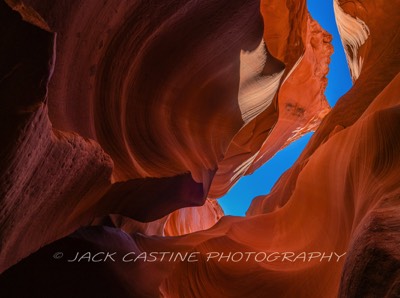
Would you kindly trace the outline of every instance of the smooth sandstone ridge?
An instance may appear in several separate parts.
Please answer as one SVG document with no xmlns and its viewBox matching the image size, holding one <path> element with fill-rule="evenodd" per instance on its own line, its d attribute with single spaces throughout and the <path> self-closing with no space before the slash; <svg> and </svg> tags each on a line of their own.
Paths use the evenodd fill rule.
<svg viewBox="0 0 400 298">
<path fill-rule="evenodd" d="M 332 47 L 331 38 L 307 12 L 305 1 L 230 1 L 226 0 L 192 1 L 83 1 L 7 0 L 0 3 L 1 37 L 0 92 L 2 100 L 0 114 L 2 146 L 0 152 L 0 294 L 6 297 L 181 297 L 395 297 L 400 294 L 400 180 L 400 109 L 398 95 L 400 79 L 399 1 L 332 1 L 338 26 L 354 85 L 331 110 L 324 96 Z M 251 174 L 280 150 L 309 131 L 316 132 L 297 161 L 276 183 L 270 194 L 254 199 L 245 217 L 225 216 L 217 201 L 244 175 Z M 78 252 L 108 252 L 120 255 L 157 252 L 196 253 L 197 262 L 172 262 L 164 259 L 153 262 L 123 262 L 79 263 L 66 261 Z M 256 252 L 272 253 L 334 252 L 345 256 L 336 262 L 310 261 L 226 261 L 208 257 L 209 253 Z"/>
</svg>

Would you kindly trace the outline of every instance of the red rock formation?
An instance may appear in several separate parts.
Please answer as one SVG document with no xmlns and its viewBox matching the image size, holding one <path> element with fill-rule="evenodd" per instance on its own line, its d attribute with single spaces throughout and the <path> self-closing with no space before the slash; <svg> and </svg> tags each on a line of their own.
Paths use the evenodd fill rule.
<svg viewBox="0 0 400 298">
<path fill-rule="evenodd" d="M 156 239 L 137 237 L 138 247 L 146 251 L 172 249 L 185 250 L 190 245 L 191 250 L 202 252 L 204 256 L 211 251 L 291 251 L 300 252 L 310 250 L 348 252 L 342 276 L 342 264 L 298 263 L 287 264 L 277 263 L 266 264 L 219 262 L 183 263 L 174 268 L 161 285 L 161 293 L 173 296 L 201 296 L 264 297 L 265 293 L 273 297 L 293 296 L 298 297 L 336 297 L 362 297 L 370 295 L 378 297 L 395 297 L 399 292 L 399 256 L 397 248 L 400 240 L 397 230 L 399 226 L 399 199 L 400 191 L 398 173 L 400 162 L 398 155 L 400 145 L 398 136 L 399 126 L 399 105 L 397 93 L 400 82 L 399 70 L 400 64 L 398 46 L 391 49 L 390 44 L 399 44 L 395 28 L 400 20 L 393 15 L 389 34 L 381 36 L 377 23 L 380 17 L 374 18 L 371 4 L 369 18 L 364 18 L 372 37 L 376 36 L 377 47 L 372 46 L 373 38 L 368 41 L 371 53 L 365 52 L 364 66 L 352 90 L 345 95 L 326 118 L 297 162 L 278 182 L 269 196 L 255 200 L 245 218 L 222 218 L 216 226 L 206 232 L 166 240 L 162 243 Z M 229 282 L 240 276 L 241 284 L 236 286 Z M 382 63 L 377 64 L 374 57 L 381 57 Z M 376 274 L 377 267 L 383 270 L 382 274 Z"/>
<path fill-rule="evenodd" d="M 6 28 L 11 28 L 14 23 L 19 26 L 12 35 L 4 33 L 5 39 L 18 39 L 19 44 L 9 43 L 8 50 L 19 49 L 12 55 L 15 62 L 2 68 L 6 76 L 22 61 L 41 89 L 17 95 L 14 89 L 5 91 L 9 97 L 33 98 L 30 102 L 8 108 L 14 115 L 36 103 L 42 103 L 40 109 L 31 107 L 32 118 L 38 112 L 40 124 L 28 119 L 24 126 L 42 126 L 41 130 L 25 131 L 18 121 L 14 127 L 19 140 L 8 140 L 15 147 L 21 147 L 24 137 L 32 142 L 43 134 L 47 139 L 42 151 L 30 153 L 7 147 L 3 179 L 10 179 L 9 171 L 30 173 L 43 182 L 52 179 L 51 172 L 59 172 L 59 178 L 71 192 L 63 192 L 59 185 L 32 180 L 11 182 L 14 189 L 4 189 L 6 199 L 4 204 L 23 189 L 31 187 L 39 188 L 42 192 L 40 201 L 47 202 L 51 197 L 54 204 L 38 205 L 46 219 L 51 214 L 63 221 L 63 226 L 55 228 L 49 233 L 31 225 L 32 244 L 13 250 L 11 258 L 7 251 L 13 244 L 1 252 L 9 265 L 43 245 L 69 233 L 81 225 L 89 224 L 95 216 L 116 213 L 142 221 L 151 221 L 164 216 L 181 207 L 202 205 L 208 195 L 214 197 L 224 194 L 250 167 L 255 168 L 252 162 L 268 135 L 274 133 L 274 125 L 281 132 L 280 124 L 291 117 L 278 117 L 274 98 L 281 80 L 285 80 L 281 88 L 293 88 L 289 70 L 294 67 L 288 62 L 283 78 L 284 64 L 270 55 L 262 39 L 262 20 L 257 0 L 241 4 L 216 1 L 206 4 L 178 1 L 166 5 L 159 2 L 149 6 L 143 2 L 122 3 L 111 1 L 99 5 L 95 2 L 85 2 L 7 1 L 8 5 L 19 13 L 31 25 L 23 22 L 3 4 Z M 289 125 L 284 125 L 286 133 L 273 139 L 282 146 L 271 146 L 269 153 L 274 153 L 302 131 L 292 131 L 301 127 L 305 132 L 312 128 L 307 122 L 322 117 L 327 107 L 323 98 L 313 97 L 295 100 L 294 105 L 308 103 Z M 8 207 L 4 218 L 21 223 L 21 228 L 13 225 L 10 233 L 21 239 L 20 232 L 24 229 L 18 215 Z M 324 63 L 329 51 L 319 52 L 317 42 L 305 52 Z M 39 48 L 37 55 L 47 55 L 47 60 L 23 60 L 32 44 Z M 208 226 L 217 221 L 220 212 L 202 208 Z M 318 90 L 325 88 L 324 81 L 312 78 L 299 83 Z M 304 35 L 305 43 L 317 33 L 311 30 L 318 25 L 299 21 L 308 33 Z M 50 40 L 45 43 L 40 39 L 22 40 L 31 31 L 39 32 Z M 13 80 L 3 82 L 8 89 L 13 84 L 21 84 L 24 73 L 14 73 Z M 32 200 L 37 200 L 35 193 L 20 198 L 22 207 L 32 205 Z M 56 213 L 58 204 L 65 204 L 65 197 L 75 197 L 63 211 L 66 215 Z M 194 220 L 193 228 L 171 227 L 167 233 L 199 230 Z M 105 154 L 93 141 L 85 140 L 79 136 L 95 139 L 109 155 Z M 45 66 L 39 77 L 30 69 Z M 33 155 L 38 159 L 35 165 L 24 161 Z M 110 184 L 108 173 L 112 167 L 114 184 Z M 103 170 L 101 181 L 95 182 L 99 177 L 96 167 Z M 61 146 L 60 142 L 72 147 L 71 153 Z M 21 168 L 16 167 L 12 160 L 21 160 Z M 66 181 L 63 173 L 77 180 Z M 5 230 L 11 229 L 10 223 L 4 222 Z M 290 58 L 300 60 L 300 50 L 297 55 Z M 46 119 L 48 106 L 51 123 Z M 93 194 L 86 183 L 93 184 Z M 57 32 L 56 42 L 52 42 L 55 35 L 49 32 Z M 152 11 L 146 19 L 142 17 Z"/>
<path fill-rule="evenodd" d="M 0 271 L 0 293 L 8 297 L 39 296 L 65 297 L 98 295 L 118 297 L 259 297 L 359 297 L 367 296 L 388 297 L 399 295 L 400 257 L 397 248 L 400 243 L 399 226 L 399 109 L 398 99 L 400 59 L 398 28 L 400 20 L 392 3 L 381 1 L 347 2 L 335 0 L 336 15 L 355 85 L 317 126 L 329 110 L 323 94 L 331 51 L 330 38 L 307 13 L 304 1 L 263 1 L 260 6 L 258 1 L 126 1 L 67 1 L 7 0 L 8 6 L 1 2 L 1 37 L 0 92 L 3 102 L 0 114 L 2 141 L 0 171 Z M 319 127 L 296 164 L 282 176 L 268 196 L 255 198 L 246 217 L 224 217 L 214 198 L 223 194 L 243 175 L 252 172 L 292 140 Z M 96 267 L 52 258 L 55 252 L 62 252 L 70 259 L 76 251 L 113 251 L 119 254 L 149 252 L 198 252 L 199 262 L 108 262 Z M 208 258 L 209 252 L 292 252 L 297 255 L 310 251 L 348 253 L 338 262 L 301 261 L 291 262 L 226 262 Z M 89 227 L 65 237 L 80 227 L 94 224 L 112 227 Z M 375 274 L 376 265 L 384 270 L 382 277 Z M 16 280 L 25 286 L 15 288 Z"/>
</svg>

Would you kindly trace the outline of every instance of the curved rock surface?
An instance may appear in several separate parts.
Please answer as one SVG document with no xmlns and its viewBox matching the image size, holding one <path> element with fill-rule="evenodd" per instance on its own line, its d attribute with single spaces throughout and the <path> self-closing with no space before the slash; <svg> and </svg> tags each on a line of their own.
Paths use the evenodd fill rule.
<svg viewBox="0 0 400 298">
<path fill-rule="evenodd" d="M 45 134 L 48 143 L 38 146 L 43 152 L 27 152 L 35 145 L 27 143 L 25 151 L 7 147 L 3 180 L 11 179 L 9 171 L 35 173 L 35 178 L 45 181 L 53 179 L 48 166 L 59 172 L 60 181 L 64 180 L 62 172 L 74 178 L 62 187 L 74 189 L 77 184 L 84 189 L 86 178 L 95 192 L 53 194 L 63 188 L 58 185 L 31 180 L 12 183 L 14 189 L 3 188 L 6 197 L 18 196 L 18 192 L 29 187 L 39 188 L 46 193 L 39 200 L 34 193 L 20 199 L 22 205 L 31 205 L 33 200 L 56 203 L 40 207 L 45 217 L 55 212 L 57 204 L 65 204 L 64 195 L 75 199 L 64 211 L 69 219 L 63 228 L 50 236 L 38 229 L 29 233 L 37 240 L 19 250 L 14 248 L 13 257 L 8 257 L 6 249 L 2 251 L 10 265 L 43 245 L 93 221 L 94 217 L 118 214 L 141 221 L 154 221 L 182 207 L 203 205 L 207 197 L 214 198 L 221 196 L 250 168 L 254 169 L 293 139 L 315 127 L 329 109 L 322 94 L 331 48 L 320 27 L 305 13 L 304 5 L 298 8 L 302 13 L 298 20 L 291 15 L 281 21 L 287 23 L 295 20 L 295 32 L 289 32 L 293 38 L 284 41 L 291 54 L 278 60 L 268 51 L 267 39 L 263 38 L 263 20 L 258 1 L 234 2 L 210 1 L 206 3 L 191 1 L 176 1 L 166 4 L 158 0 L 151 4 L 141 1 L 107 1 L 100 5 L 96 2 L 5 1 L 14 11 L 2 4 L 5 28 L 14 28 L 3 32 L 7 53 L 13 59 L 3 66 L 5 95 L 11 98 L 22 98 L 26 101 L 6 109 L 13 114 L 30 109 L 30 117 L 40 113 L 39 125 L 31 118 L 22 123 L 16 117 L 15 134 L 21 138 L 8 141 L 13 147 L 21 147 L 24 138 L 31 142 Z M 202 208 L 195 211 L 179 211 L 170 217 L 166 233 L 185 233 L 210 226 L 221 217 L 221 210 Z M 206 219 L 197 227 L 198 221 L 173 227 L 174 217 L 182 218 L 182 214 L 195 214 L 200 211 Z M 304 98 L 286 99 L 284 94 L 292 92 L 298 84 L 314 92 Z M 38 88 L 21 95 L 13 86 L 30 83 L 23 80 L 28 73 Z M 77 155 L 58 148 L 59 141 L 81 150 Z M 7 206 L 4 218 L 19 223 L 19 216 Z M 38 47 L 36 54 L 46 58 L 25 60 L 31 56 L 30 47 Z M 103 168 L 104 173 L 99 186 L 94 180 L 100 177 L 94 166 Z M 84 172 L 67 166 L 85 167 L 86 160 L 91 168 Z M 36 165 L 23 160 L 32 156 L 38 159 Z M 313 68 L 310 59 L 316 59 L 322 67 Z M 284 105 L 289 113 L 285 116 L 277 111 Z M 25 39 L 32 32 L 45 37 Z M 21 128 L 22 125 L 40 127 L 31 131 Z M 12 160 L 21 160 L 21 168 L 16 167 Z M 12 227 L 18 235 L 22 228 Z M 44 72 L 36 74 L 42 67 Z"/>
<path fill-rule="evenodd" d="M 0 93 L 2 98 L 0 115 L 2 146 L 0 150 L 0 295 L 7 297 L 81 297 L 89 295 L 124 297 L 394 297 L 400 293 L 399 227 L 400 109 L 398 95 L 400 84 L 399 16 L 395 7 L 399 7 L 399 1 L 334 1 L 335 13 L 354 84 L 330 112 L 324 96 L 332 38 L 307 13 L 305 1 L 152 1 L 65 1 L 7 0 L 0 3 L 1 27 Z M 226 193 L 242 175 L 250 174 L 286 145 L 310 130 L 316 131 L 300 158 L 280 179 L 268 195 L 255 198 L 245 217 L 225 216 L 215 199 Z M 95 253 L 109 251 L 119 255 L 159 252 L 197 253 L 197 262 L 168 261 L 157 256 L 156 261 L 83 263 L 68 262 L 77 251 Z M 224 253 L 245 252 L 281 253 L 334 252 L 342 256 L 337 262 L 307 261 L 226 261 L 208 257 L 210 252 Z M 377 266 L 385 273 L 376 275 Z"/>
</svg>

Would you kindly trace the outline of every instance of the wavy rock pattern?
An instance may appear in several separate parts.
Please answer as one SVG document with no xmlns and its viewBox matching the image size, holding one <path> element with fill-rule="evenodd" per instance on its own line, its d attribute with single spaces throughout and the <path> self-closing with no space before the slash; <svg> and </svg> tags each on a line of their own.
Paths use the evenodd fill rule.
<svg viewBox="0 0 400 298">
<path fill-rule="evenodd" d="M 117 297 L 307 297 L 394 297 L 400 293 L 399 218 L 399 150 L 400 108 L 398 99 L 400 59 L 398 27 L 400 19 L 392 3 L 381 1 L 334 1 L 336 16 L 355 86 L 330 110 L 323 94 L 327 81 L 331 37 L 308 14 L 304 1 L 154 1 L 62 1 L 8 0 L 0 3 L 1 35 L 0 93 L 3 99 L 0 115 L 2 141 L 0 168 L 0 293 L 7 297 L 80 297 L 98 295 Z M 215 199 L 226 193 L 241 176 L 251 173 L 286 145 L 310 130 L 317 130 L 300 158 L 280 179 L 268 195 L 255 198 L 245 217 L 226 217 Z M 142 262 L 74 263 L 52 258 L 55 252 L 62 252 L 71 259 L 75 251 L 113 251 L 118 254 L 161 251 L 180 252 L 199 252 L 199 262 Z M 301 253 L 308 251 L 347 253 L 339 262 L 225 262 L 206 258 L 212 251 L 224 253 L 240 251 Z M 378 276 L 375 272 L 378 266 L 385 273 Z M 14 287 L 17 281 L 25 287 Z"/>
<path fill-rule="evenodd" d="M 83 225 L 93 221 L 93 217 L 115 213 L 142 221 L 152 221 L 164 216 L 181 207 L 203 205 L 207 197 L 215 198 L 225 193 L 250 167 L 255 168 L 262 164 L 259 157 L 257 166 L 252 164 L 259 151 L 268 136 L 274 132 L 273 128 L 293 117 L 283 129 L 287 131 L 274 141 L 278 144 L 268 149 L 269 157 L 293 138 L 315 127 L 327 110 L 327 105 L 323 97 L 310 97 L 294 100 L 293 105 L 307 104 L 280 121 L 275 103 L 279 86 L 293 88 L 293 84 L 304 84 L 308 87 L 323 90 L 329 51 L 315 43 L 306 53 L 324 63 L 326 68 L 318 73 L 317 77 L 290 83 L 291 67 L 270 54 L 263 40 L 263 20 L 258 1 L 249 1 L 243 4 L 214 1 L 204 4 L 192 1 L 176 1 L 165 6 L 161 1 L 150 4 L 140 1 L 125 3 L 111 0 L 100 5 L 96 2 L 7 1 L 25 20 L 49 32 L 40 33 L 57 39 L 43 51 L 50 57 L 42 65 L 53 65 L 44 72 L 38 102 L 44 102 L 43 113 L 49 110 L 50 125 L 44 114 L 43 131 L 32 131 L 33 135 L 43 133 L 53 140 L 52 134 L 60 129 L 69 133 L 58 133 L 67 136 L 73 132 L 95 141 L 86 141 L 95 146 L 97 141 L 107 154 L 98 152 L 106 161 L 104 167 L 112 171 L 111 181 L 106 173 L 101 187 L 96 185 L 97 193 L 85 199 L 80 194 L 73 195 L 79 204 L 74 211 L 66 210 L 73 218 L 90 209 L 91 216 L 81 218 Z M 179 211 L 169 219 L 170 227 L 165 227 L 165 233 L 187 233 L 215 223 L 221 216 L 221 210 L 202 208 L 191 211 Z M 70 225 L 66 225 L 65 230 L 47 238 L 38 231 L 33 231 L 32 236 L 39 240 L 23 252 L 13 251 L 17 260 L 39 247 L 76 229 L 78 223 L 73 219 Z M 200 211 L 208 218 L 203 224 L 194 219 L 192 228 L 174 226 L 172 218 Z M 3 10 L 11 29 L 11 22 L 25 26 L 15 30 L 16 39 L 30 31 L 41 31 L 35 27 L 23 22 L 3 4 Z M 308 33 L 304 37 L 306 42 L 322 30 L 305 14 L 297 26 L 303 26 Z M 58 164 L 62 168 L 72 162 L 84 166 L 68 152 L 54 150 L 53 156 L 62 155 Z M 29 39 L 19 56 L 14 53 L 15 64 L 26 55 L 31 55 L 27 48 L 33 45 L 39 47 L 43 42 L 38 39 Z M 45 181 L 51 177 L 35 170 L 41 163 L 35 166 L 25 162 L 26 171 L 36 172 Z M 55 196 L 52 190 L 59 185 L 48 184 L 43 200 Z M 70 169 L 77 179 L 66 186 L 77 184 L 81 178 L 78 169 Z M 30 68 L 41 66 L 41 62 L 29 60 L 25 64 Z M 89 159 L 92 154 L 84 145 L 81 153 Z M 13 185 L 22 188 L 38 182 L 32 181 Z M 6 65 L 3 73 L 12 72 L 16 65 Z M 15 106 L 12 113 L 18 113 L 26 106 Z M 33 90 L 23 98 L 34 97 L 37 91 Z M 22 200 L 27 204 L 34 199 L 34 195 Z M 85 178 L 98 175 L 94 169 Z M 25 132 L 17 129 L 16 133 L 26 137 Z M 56 196 L 55 202 L 65 201 L 62 197 Z M 16 84 L 21 82 L 21 75 L 15 77 Z M 6 189 L 7 196 L 17 195 Z M 302 59 L 298 50 L 298 56 L 290 59 Z M 17 152 L 12 158 L 21 159 Z M 15 90 L 7 90 L 14 97 Z M 48 212 L 52 212 L 53 206 L 48 206 Z M 296 46 L 304 50 L 303 43 Z M 34 75 L 31 69 L 25 72 Z M 5 170 L 4 179 L 9 176 Z M 312 120 L 313 125 L 305 125 Z M 14 171 L 12 162 L 9 166 Z"/>
</svg>

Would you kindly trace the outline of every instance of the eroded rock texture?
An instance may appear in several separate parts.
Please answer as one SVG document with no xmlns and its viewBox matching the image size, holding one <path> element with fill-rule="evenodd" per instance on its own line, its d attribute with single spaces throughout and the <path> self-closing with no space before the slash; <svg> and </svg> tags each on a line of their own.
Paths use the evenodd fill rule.
<svg viewBox="0 0 400 298">
<path fill-rule="evenodd" d="M 0 290 L 6 297 L 80 297 L 98 295 L 110 297 L 330 297 L 391 297 L 399 295 L 400 242 L 399 119 L 399 47 L 397 1 L 334 1 L 335 13 L 354 83 L 353 87 L 331 111 L 324 97 L 332 38 L 308 14 L 305 1 L 185 1 L 77 1 L 7 0 L 1 3 L 1 52 L 0 77 L 2 140 L 0 171 L 0 270 Z M 241 176 L 251 173 L 289 143 L 311 130 L 317 130 L 299 159 L 278 181 L 269 195 L 255 198 L 245 217 L 225 217 L 216 199 L 227 192 Z M 207 252 L 299 252 L 348 252 L 339 262 L 225 262 L 207 258 Z M 175 252 L 198 252 L 199 262 L 140 262 L 68 263 L 77 251 L 129 253 L 164 251 Z M 53 258 L 55 252 L 64 252 L 64 259 Z M 376 267 L 384 272 L 377 276 Z"/>
</svg>

